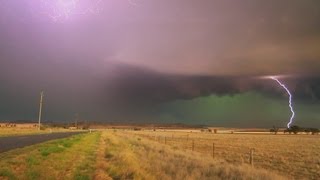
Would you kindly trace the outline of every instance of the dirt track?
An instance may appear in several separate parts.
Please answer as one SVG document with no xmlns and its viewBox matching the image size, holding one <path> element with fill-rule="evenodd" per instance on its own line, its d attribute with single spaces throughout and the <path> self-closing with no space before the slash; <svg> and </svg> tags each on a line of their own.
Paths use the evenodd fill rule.
<svg viewBox="0 0 320 180">
<path fill-rule="evenodd" d="M 56 139 L 68 137 L 76 134 L 83 133 L 81 132 L 67 132 L 63 133 L 54 133 L 50 134 L 30 135 L 21 136 L 1 137 L 0 140 L 0 153 L 14 149 L 23 147 L 35 144 L 40 143 L 51 140 Z"/>
</svg>

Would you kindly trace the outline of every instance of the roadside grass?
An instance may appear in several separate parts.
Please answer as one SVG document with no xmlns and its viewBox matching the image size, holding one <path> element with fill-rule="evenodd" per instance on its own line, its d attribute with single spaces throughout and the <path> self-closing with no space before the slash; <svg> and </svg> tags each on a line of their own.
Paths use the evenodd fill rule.
<svg viewBox="0 0 320 180">
<path fill-rule="evenodd" d="M 106 170 L 109 175 L 114 179 L 173 179 L 253 179 L 287 179 L 271 171 L 253 168 L 247 165 L 243 164 L 236 166 L 228 163 L 222 160 L 213 160 L 212 157 L 195 152 L 188 151 L 188 152 L 172 148 L 171 146 L 165 145 L 143 138 L 138 137 L 131 133 L 127 133 L 118 131 L 120 132 L 109 132 L 105 139 L 106 145 L 105 158 L 108 163 Z"/>
<path fill-rule="evenodd" d="M 105 133 L 102 133 L 100 139 L 99 146 L 97 149 L 96 159 L 95 166 L 95 170 L 93 179 L 101 180 L 100 179 L 106 180 L 110 180 L 112 179 L 109 175 L 106 170 L 108 166 L 108 162 L 106 160 L 105 155 L 107 147 L 106 145 L 107 135 L 109 134 Z"/>
<path fill-rule="evenodd" d="M 74 143 L 76 143 L 81 140 L 81 136 L 76 136 L 68 139 L 64 139 L 56 140 L 56 141 L 51 143 L 51 146 L 40 147 L 38 150 L 42 156 L 47 156 L 53 153 L 58 153 L 62 152 L 67 149 L 71 147 Z"/>
<path fill-rule="evenodd" d="M 116 180 L 121 179 L 152 179 L 152 177 L 146 172 L 140 168 L 139 163 L 139 159 L 134 153 L 131 149 L 131 147 L 127 139 L 123 139 L 115 136 L 113 131 L 113 133 L 108 133 L 107 139 L 105 140 L 106 142 L 107 148 L 105 152 L 105 156 L 106 160 L 108 163 L 107 169 L 106 169 L 109 176 Z"/>
<path fill-rule="evenodd" d="M 0 180 L 2 176 L 2 178 L 5 178 L 10 180 L 14 180 L 17 178 L 15 176 L 10 170 L 6 169 L 1 169 L 0 172 Z"/>
<path fill-rule="evenodd" d="M 48 128 L 44 130 L 39 131 L 38 129 L 34 128 L 8 128 L 0 127 L 0 137 L 14 136 L 27 135 L 45 134 L 59 132 L 70 132 L 70 130 L 69 129 L 57 128 Z M 71 131 L 74 132 L 74 131 L 75 130 Z"/>
<path fill-rule="evenodd" d="M 98 142 L 101 135 L 99 133 L 99 136 L 96 136 L 94 140 L 94 143 L 91 144 L 82 150 L 84 154 L 84 157 L 82 162 L 77 166 L 73 176 L 74 176 L 74 179 L 79 180 L 88 180 L 93 178 L 93 176 L 95 169 L 96 154 L 96 150 L 98 147 Z"/>
<path fill-rule="evenodd" d="M 0 154 L 0 179 L 40 179 L 91 179 L 93 175 L 94 169 L 91 164 L 95 162 L 95 152 L 101 132 L 96 132 L 94 133 L 79 134 L 67 138 L 55 140 L 15 150 Z"/>
</svg>

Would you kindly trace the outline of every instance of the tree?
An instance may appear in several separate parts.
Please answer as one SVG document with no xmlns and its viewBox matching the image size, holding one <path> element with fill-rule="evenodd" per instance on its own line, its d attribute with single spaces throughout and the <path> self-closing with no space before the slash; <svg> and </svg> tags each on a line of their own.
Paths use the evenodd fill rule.
<svg viewBox="0 0 320 180">
<path fill-rule="evenodd" d="M 270 129 L 270 132 L 275 134 L 275 136 L 278 132 L 279 130 L 280 129 L 274 126 L 272 127 L 274 128 Z"/>
<path fill-rule="evenodd" d="M 288 129 L 290 130 L 289 133 L 290 131 L 293 132 L 294 134 L 298 134 L 296 133 L 300 132 L 304 130 L 300 127 L 295 125 L 296 126 L 292 126 Z"/>
<path fill-rule="evenodd" d="M 309 134 L 311 132 L 311 128 L 307 128 L 303 131 L 307 134 Z"/>
<path fill-rule="evenodd" d="M 310 131 L 312 135 L 314 135 L 319 134 L 320 130 L 316 128 L 310 128 Z"/>
</svg>

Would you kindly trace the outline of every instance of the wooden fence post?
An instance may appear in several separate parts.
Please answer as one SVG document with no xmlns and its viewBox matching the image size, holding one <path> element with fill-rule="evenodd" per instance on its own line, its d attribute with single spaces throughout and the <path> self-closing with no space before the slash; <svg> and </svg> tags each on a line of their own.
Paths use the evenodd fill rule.
<svg viewBox="0 0 320 180">
<path fill-rule="evenodd" d="M 194 151 L 194 140 L 192 140 L 192 151 Z"/>
<path fill-rule="evenodd" d="M 250 163 L 252 167 L 253 165 L 253 159 L 254 149 L 252 147 L 250 150 Z"/>
<path fill-rule="evenodd" d="M 212 156 L 214 159 L 215 155 L 215 143 L 211 144 L 213 145 L 212 148 Z"/>
</svg>

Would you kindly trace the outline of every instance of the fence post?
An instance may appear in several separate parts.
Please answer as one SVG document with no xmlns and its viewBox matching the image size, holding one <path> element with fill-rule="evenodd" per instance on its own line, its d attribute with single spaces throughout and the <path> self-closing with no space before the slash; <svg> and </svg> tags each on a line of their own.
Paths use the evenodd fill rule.
<svg viewBox="0 0 320 180">
<path fill-rule="evenodd" d="M 212 148 L 212 156 L 214 159 L 215 155 L 215 143 L 211 144 L 213 145 Z"/>
<path fill-rule="evenodd" d="M 253 165 L 253 159 L 254 149 L 252 147 L 250 150 L 250 163 L 252 167 Z"/>
<path fill-rule="evenodd" d="M 192 151 L 194 151 L 194 140 L 192 140 Z"/>
</svg>

